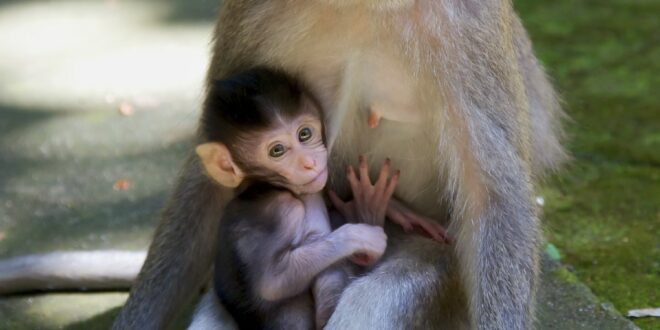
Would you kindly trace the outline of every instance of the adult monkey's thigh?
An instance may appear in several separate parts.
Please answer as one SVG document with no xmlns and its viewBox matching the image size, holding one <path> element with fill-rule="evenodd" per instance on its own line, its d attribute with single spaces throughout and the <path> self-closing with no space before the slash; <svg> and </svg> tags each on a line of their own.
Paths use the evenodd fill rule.
<svg viewBox="0 0 660 330">
<path fill-rule="evenodd" d="M 437 328 L 450 329 L 468 329 L 468 319 L 464 294 L 460 287 L 456 272 L 452 270 L 451 246 L 438 244 L 428 239 L 399 232 L 388 232 L 392 235 L 388 241 L 392 248 L 377 266 L 369 273 L 353 281 L 344 292 L 334 314 L 327 325 L 327 329 L 433 329 Z"/>
<path fill-rule="evenodd" d="M 372 102 L 367 94 L 359 94 L 343 108 L 337 103 L 352 91 L 370 86 L 369 76 L 361 77 L 362 87 L 345 71 L 350 60 L 373 54 L 386 56 L 414 79 L 424 79 L 423 84 L 415 80 L 414 99 L 425 103 L 423 122 L 437 125 L 432 131 L 440 135 L 431 164 L 437 167 L 426 179 L 441 177 L 447 184 L 439 187 L 441 197 L 421 204 L 410 197 L 400 196 L 422 213 L 436 209 L 443 202 L 450 205 L 450 223 L 455 234 L 456 267 L 449 272 L 459 274 L 466 300 L 453 301 L 467 309 L 472 327 L 518 329 L 531 327 L 537 267 L 538 221 L 533 204 L 533 170 L 553 165 L 561 152 L 556 139 L 552 114 L 557 108 L 553 93 L 531 52 L 527 38 L 508 0 L 349 0 L 343 1 L 225 0 L 218 23 L 209 79 L 221 77 L 256 64 L 272 65 L 301 76 L 312 86 L 324 109 L 331 139 L 344 127 L 366 127 L 366 117 L 354 114 Z M 115 324 L 117 328 L 164 328 L 207 279 L 214 248 L 217 218 L 231 195 L 209 184 L 196 161 L 189 161 L 154 238 L 148 257 L 130 297 Z M 357 147 L 345 144 L 333 149 L 334 154 L 346 156 L 330 167 L 340 171 Z M 396 136 L 396 122 L 383 122 L 377 129 L 394 129 L 388 136 Z M 422 191 L 402 177 L 401 191 Z M 350 128 L 343 138 L 355 137 L 356 144 L 362 131 Z M 361 121 L 343 122 L 340 116 L 352 114 Z M 401 286 L 419 280 L 401 275 Z M 369 140 L 365 150 L 378 146 L 378 140 Z M 392 317 L 397 318 L 407 310 L 402 305 Z M 415 173 L 410 166 L 401 168 L 402 174 Z M 420 156 L 429 156 L 428 149 L 419 148 Z"/>
</svg>

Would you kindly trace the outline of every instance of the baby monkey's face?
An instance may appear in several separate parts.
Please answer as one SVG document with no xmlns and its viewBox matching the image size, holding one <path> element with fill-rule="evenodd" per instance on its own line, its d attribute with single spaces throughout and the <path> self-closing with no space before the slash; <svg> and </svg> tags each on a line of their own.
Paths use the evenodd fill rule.
<svg viewBox="0 0 660 330">
<path fill-rule="evenodd" d="M 327 169 L 327 150 L 324 143 L 322 133 L 322 123 L 316 116 L 304 114 L 292 121 L 280 120 L 278 127 L 265 133 L 258 148 L 259 152 L 256 156 L 259 163 L 281 175 L 287 183 L 287 188 L 296 193 L 313 193 L 322 190 L 326 183 L 328 174 Z"/>
</svg>

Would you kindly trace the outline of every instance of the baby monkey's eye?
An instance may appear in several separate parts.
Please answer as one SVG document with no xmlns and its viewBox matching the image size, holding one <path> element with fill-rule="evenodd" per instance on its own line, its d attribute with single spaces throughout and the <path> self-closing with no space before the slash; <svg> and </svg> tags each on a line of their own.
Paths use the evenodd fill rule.
<svg viewBox="0 0 660 330">
<path fill-rule="evenodd" d="M 284 154 L 286 150 L 284 146 L 281 144 L 276 144 L 270 149 L 269 154 L 272 157 L 276 158 L 280 157 Z"/>
<path fill-rule="evenodd" d="M 308 141 L 312 136 L 312 131 L 310 128 L 304 127 L 306 128 L 301 129 L 298 134 L 299 141 L 302 142 Z"/>
</svg>

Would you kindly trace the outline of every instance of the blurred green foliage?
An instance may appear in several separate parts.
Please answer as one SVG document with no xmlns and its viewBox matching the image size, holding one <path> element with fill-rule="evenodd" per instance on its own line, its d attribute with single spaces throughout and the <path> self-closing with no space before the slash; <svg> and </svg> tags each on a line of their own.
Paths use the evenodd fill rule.
<svg viewBox="0 0 660 330">
<path fill-rule="evenodd" d="M 543 218 L 545 223 L 547 239 L 562 251 L 562 262 L 569 264 L 579 279 L 583 281 L 601 298 L 611 301 L 619 311 L 625 314 L 629 309 L 660 306 L 660 92 L 660 1 L 572 1 L 568 0 L 548 1 L 516 0 L 514 4 L 533 40 L 537 54 L 546 67 L 562 96 L 569 119 L 566 124 L 568 139 L 566 145 L 574 158 L 560 173 L 549 178 L 541 192 L 546 202 Z M 660 319 L 645 318 L 633 321 L 643 329 L 660 329 Z"/>
</svg>

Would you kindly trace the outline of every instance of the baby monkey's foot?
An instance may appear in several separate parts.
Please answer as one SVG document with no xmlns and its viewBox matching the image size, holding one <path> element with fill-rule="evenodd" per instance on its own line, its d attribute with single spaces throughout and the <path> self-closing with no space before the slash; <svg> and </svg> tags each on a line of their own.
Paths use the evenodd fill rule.
<svg viewBox="0 0 660 330">
<path fill-rule="evenodd" d="M 445 228 L 433 220 L 417 213 L 411 210 L 402 203 L 393 197 L 388 205 L 387 216 L 392 222 L 401 226 L 405 232 L 411 232 L 415 230 L 421 231 L 422 234 L 431 238 L 439 242 L 443 242 L 449 244 L 453 243 L 453 239 L 448 236 Z"/>
</svg>

